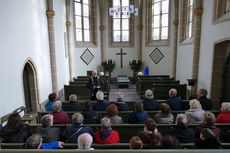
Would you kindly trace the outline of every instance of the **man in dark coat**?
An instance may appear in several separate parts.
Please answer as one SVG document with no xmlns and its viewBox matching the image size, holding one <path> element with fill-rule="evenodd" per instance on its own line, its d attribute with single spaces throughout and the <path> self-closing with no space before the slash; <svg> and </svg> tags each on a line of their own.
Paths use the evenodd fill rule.
<svg viewBox="0 0 230 153">
<path fill-rule="evenodd" d="M 148 89 L 149 90 L 146 90 L 145 94 L 145 98 L 143 102 L 145 112 L 146 111 L 150 111 L 159 110 L 159 102 L 153 98 L 153 94 L 152 90 Z"/>
<path fill-rule="evenodd" d="M 202 104 L 202 109 L 205 110 L 212 110 L 212 103 L 211 99 L 207 98 L 207 90 L 205 89 L 199 89 L 198 94 L 197 92 L 198 101 L 199 99 L 201 106 Z"/>
<path fill-rule="evenodd" d="M 175 89 L 170 89 L 169 92 L 169 96 L 170 98 L 166 100 L 166 103 L 170 106 L 172 110 L 182 110 L 183 105 L 182 102 L 183 102 L 182 99 L 176 96 L 177 94 L 177 90 Z"/>
<path fill-rule="evenodd" d="M 84 119 L 83 123 L 86 124 L 96 124 L 100 122 L 100 117 L 99 119 L 98 113 L 93 110 L 92 111 L 93 103 L 90 101 L 86 101 L 85 103 L 85 107 L 82 113 L 83 117 L 84 115 Z"/>
<path fill-rule="evenodd" d="M 80 103 L 78 102 L 77 101 L 77 95 L 73 94 L 69 96 L 69 102 L 67 103 L 61 103 L 63 104 L 62 107 L 63 111 L 82 111 L 82 107 Z"/>
<path fill-rule="evenodd" d="M 98 102 L 94 103 L 93 108 L 93 110 L 98 111 L 106 111 L 106 109 L 109 104 L 106 102 L 104 102 L 104 93 L 102 91 L 98 91 L 96 95 L 97 101 Z"/>
<path fill-rule="evenodd" d="M 90 92 L 89 91 L 89 96 L 91 100 L 96 100 L 96 95 L 97 91 L 102 90 L 103 86 L 103 82 L 101 78 L 97 75 L 97 71 L 95 69 L 93 72 L 92 70 L 92 75 L 89 79 L 87 83 L 87 87 L 89 88 Z"/>
</svg>

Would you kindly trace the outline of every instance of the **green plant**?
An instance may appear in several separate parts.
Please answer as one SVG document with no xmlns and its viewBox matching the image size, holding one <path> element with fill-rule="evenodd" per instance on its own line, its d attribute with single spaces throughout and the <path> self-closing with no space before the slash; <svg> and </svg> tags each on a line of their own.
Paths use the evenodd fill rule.
<svg viewBox="0 0 230 153">
<path fill-rule="evenodd" d="M 115 67 L 115 62 L 112 61 L 112 59 L 110 59 L 107 61 L 102 62 L 102 65 L 105 72 L 108 72 L 110 77 L 111 77 L 111 73 L 112 73 Z"/>
<path fill-rule="evenodd" d="M 129 65 L 132 71 L 135 73 L 139 71 L 140 71 L 142 64 L 143 63 L 139 60 L 131 60 L 133 61 L 129 61 Z"/>
</svg>

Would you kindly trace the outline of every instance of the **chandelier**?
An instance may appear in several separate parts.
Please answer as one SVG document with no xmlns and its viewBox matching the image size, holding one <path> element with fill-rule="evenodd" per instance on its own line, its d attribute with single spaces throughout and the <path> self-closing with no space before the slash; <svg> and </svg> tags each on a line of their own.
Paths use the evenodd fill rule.
<svg viewBox="0 0 230 153">
<path fill-rule="evenodd" d="M 138 16 L 138 8 L 135 8 L 134 5 L 130 5 L 128 6 L 121 6 L 123 7 L 118 6 L 110 8 L 109 7 L 109 12 L 110 16 L 114 16 L 114 14 L 117 18 L 118 17 L 121 15 L 129 16 L 127 17 L 130 18 L 130 14 L 135 14 L 133 15 Z"/>
</svg>

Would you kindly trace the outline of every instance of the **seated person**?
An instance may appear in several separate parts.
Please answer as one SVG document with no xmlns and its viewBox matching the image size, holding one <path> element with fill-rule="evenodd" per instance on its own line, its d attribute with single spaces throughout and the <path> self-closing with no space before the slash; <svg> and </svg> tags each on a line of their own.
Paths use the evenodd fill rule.
<svg viewBox="0 0 230 153">
<path fill-rule="evenodd" d="M 218 123 L 230 123 L 230 103 L 228 102 L 224 102 L 223 104 L 222 102 L 221 112 L 217 117 L 215 122 Z"/>
<path fill-rule="evenodd" d="M 70 124 L 70 120 L 69 119 L 68 114 L 62 111 L 62 105 L 60 101 L 56 101 L 53 105 L 53 112 L 51 113 L 53 116 L 53 123 L 56 124 Z"/>
<path fill-rule="evenodd" d="M 33 134 L 33 135 L 29 137 L 26 141 L 25 148 L 28 149 L 54 149 L 63 148 L 63 142 L 58 141 L 54 141 L 46 144 L 42 144 L 42 137 L 38 134 Z"/>
<path fill-rule="evenodd" d="M 134 112 L 131 113 L 128 118 L 128 123 L 131 124 L 144 124 L 146 119 L 150 117 L 149 116 L 147 112 L 144 112 L 143 105 L 143 103 L 141 102 L 136 102 L 134 106 Z"/>
<path fill-rule="evenodd" d="M 158 110 L 159 110 L 159 103 L 158 101 L 154 99 L 152 90 L 148 89 L 149 90 L 146 90 L 145 94 L 145 98 L 143 102 L 144 108 L 145 111 Z"/>
<path fill-rule="evenodd" d="M 205 111 L 201 109 L 203 108 L 202 107 L 200 103 L 197 99 L 194 99 L 189 101 L 190 109 L 185 112 L 185 114 L 188 120 L 188 123 L 201 123 L 202 121 L 202 117 Z"/>
<path fill-rule="evenodd" d="M 196 143 L 195 144 L 196 148 L 201 149 L 220 149 L 221 143 L 220 144 L 219 139 L 212 130 L 208 128 L 204 128 L 201 132 L 200 135 L 200 139 L 196 139 Z"/>
<path fill-rule="evenodd" d="M 107 107 L 106 112 L 106 116 L 105 117 L 109 118 L 111 122 L 111 124 L 122 124 L 123 122 L 122 118 L 119 116 L 118 115 L 118 110 L 116 105 L 112 104 L 111 104 Z"/>
<path fill-rule="evenodd" d="M 203 114 L 202 121 L 201 125 L 197 126 L 195 129 L 195 136 L 196 138 L 200 138 L 200 134 L 201 132 L 204 128 L 208 128 L 212 130 L 218 138 L 219 136 L 220 138 L 220 129 L 218 128 L 214 125 L 215 123 L 215 115 L 213 113 L 209 112 L 206 112 Z"/>
<path fill-rule="evenodd" d="M 100 122 L 100 117 L 99 119 L 98 113 L 93 110 L 92 111 L 93 103 L 90 101 L 86 101 L 85 103 L 85 107 L 82 113 L 83 117 L 84 115 L 84 119 L 83 123 L 86 124 L 96 124 Z"/>
<path fill-rule="evenodd" d="M 152 118 L 149 118 L 145 120 L 145 126 L 143 130 L 144 131 L 139 131 L 137 135 L 139 136 L 144 144 L 153 144 L 154 148 L 155 147 L 160 145 L 160 140 L 161 142 L 162 136 L 160 132 L 158 132 L 158 131 L 156 123 Z"/>
<path fill-rule="evenodd" d="M 117 107 L 119 112 L 120 111 L 128 111 L 129 110 L 128 105 L 126 102 L 125 104 L 124 97 L 123 93 L 119 92 L 117 92 L 116 99 L 116 101 L 115 102 L 111 102 L 109 103 L 114 103 Z"/>
<path fill-rule="evenodd" d="M 30 135 L 29 126 L 23 122 L 19 114 L 18 113 L 14 113 L 9 116 L 7 123 L 4 127 L 1 128 L 0 132 L 0 136 L 3 140 L 1 141 L 4 143 L 25 143 L 27 139 Z"/>
<path fill-rule="evenodd" d="M 164 136 L 161 142 L 161 149 L 181 149 L 181 146 L 179 141 L 178 140 L 175 136 L 167 135 L 165 136 Z"/>
<path fill-rule="evenodd" d="M 154 121 L 155 119 L 156 123 L 165 124 L 169 123 L 171 123 L 169 124 L 174 123 L 174 117 L 171 112 L 171 109 L 169 105 L 165 103 L 161 103 L 160 106 L 160 108 L 161 112 L 157 113 L 154 117 Z"/>
<path fill-rule="evenodd" d="M 65 131 L 65 134 L 66 142 L 71 143 L 76 143 L 78 139 L 78 136 L 85 133 L 89 133 L 93 138 L 95 136 L 95 132 L 89 127 L 88 126 L 84 126 L 83 123 L 84 118 L 82 114 L 80 113 L 75 113 L 72 117 L 72 121 L 73 125 L 72 126 L 68 126 Z"/>
<path fill-rule="evenodd" d="M 62 111 L 82 111 L 82 107 L 80 103 L 78 102 L 77 101 L 77 95 L 73 94 L 69 96 L 69 102 L 63 103 L 62 109 L 64 110 Z"/>
<path fill-rule="evenodd" d="M 76 150 L 94 150 L 94 148 L 91 148 L 91 147 L 93 140 L 92 136 L 90 134 L 86 133 L 82 134 L 78 137 L 78 149 Z"/>
<path fill-rule="evenodd" d="M 103 86 L 103 82 L 101 78 L 101 76 L 100 78 L 97 74 L 97 72 L 98 71 L 94 70 L 92 71 L 92 75 L 89 79 L 86 86 L 88 87 L 90 91 L 89 96 L 90 94 L 90 100 L 96 100 L 96 93 L 100 90 L 102 90 Z"/>
<path fill-rule="evenodd" d="M 199 91 L 197 93 L 198 100 L 199 100 L 203 110 L 212 110 L 212 103 L 211 99 L 207 98 L 207 90 L 205 89 L 199 89 Z"/>
<path fill-rule="evenodd" d="M 169 99 L 166 100 L 166 103 L 170 106 L 172 110 L 182 110 L 182 99 L 176 96 L 177 94 L 177 90 L 175 89 L 170 89 L 169 92 Z"/>
<path fill-rule="evenodd" d="M 106 111 L 106 109 L 109 104 L 106 102 L 104 102 L 104 93 L 102 91 L 98 91 L 96 95 L 97 101 L 93 106 L 93 110 L 98 111 Z"/>
<path fill-rule="evenodd" d="M 140 137 L 136 136 L 133 136 L 130 140 L 129 146 L 131 150 L 134 149 L 140 149 L 138 150 L 142 149 L 142 147 L 143 145 L 141 140 Z"/>
<path fill-rule="evenodd" d="M 178 114 L 176 120 L 176 125 L 173 129 L 169 130 L 168 134 L 174 136 L 178 139 L 180 143 L 194 143 L 195 141 L 195 134 L 193 130 L 187 127 L 187 119 L 185 114 Z"/>
<path fill-rule="evenodd" d="M 45 105 L 45 107 L 46 111 L 50 111 L 50 112 L 54 109 L 52 107 L 55 102 L 57 98 L 57 94 L 55 93 L 51 93 L 50 95 L 49 93 L 48 100 L 49 100 Z"/>
<path fill-rule="evenodd" d="M 62 137 L 60 129 L 56 127 L 52 127 L 53 125 L 53 115 L 49 114 L 44 115 L 41 119 L 41 121 L 42 127 L 37 127 L 35 131 L 37 133 L 41 135 L 44 143 L 48 143 L 54 141 L 59 141 L 61 138 Z"/>
<path fill-rule="evenodd" d="M 120 143 L 120 140 L 119 135 L 117 131 L 112 130 L 111 125 L 110 119 L 109 119 L 105 117 L 101 119 L 101 130 L 99 130 L 96 134 L 95 139 L 94 137 L 95 143 L 103 144 L 110 143 L 114 144 L 119 143 Z"/>
</svg>

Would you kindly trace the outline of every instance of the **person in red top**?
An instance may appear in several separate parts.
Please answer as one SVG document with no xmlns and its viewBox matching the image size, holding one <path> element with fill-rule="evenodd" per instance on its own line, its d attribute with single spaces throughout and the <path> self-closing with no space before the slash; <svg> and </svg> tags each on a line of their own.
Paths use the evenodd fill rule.
<svg viewBox="0 0 230 153">
<path fill-rule="evenodd" d="M 97 132 L 94 141 L 95 139 L 95 143 L 103 144 L 110 143 L 117 144 L 115 143 L 120 143 L 120 140 L 118 132 L 111 129 L 111 123 L 109 118 L 105 117 L 102 119 L 101 120 L 101 130 L 100 130 Z"/>
<path fill-rule="evenodd" d="M 217 117 L 215 122 L 218 123 L 230 123 L 230 103 L 229 102 L 226 102 L 222 103 L 221 111 L 222 111 Z"/>
<path fill-rule="evenodd" d="M 67 113 L 63 112 L 61 108 L 62 108 L 62 105 L 60 101 L 56 101 L 53 105 L 52 108 L 53 106 L 53 112 L 51 113 L 53 116 L 53 124 L 70 124 L 70 121 Z"/>
</svg>

